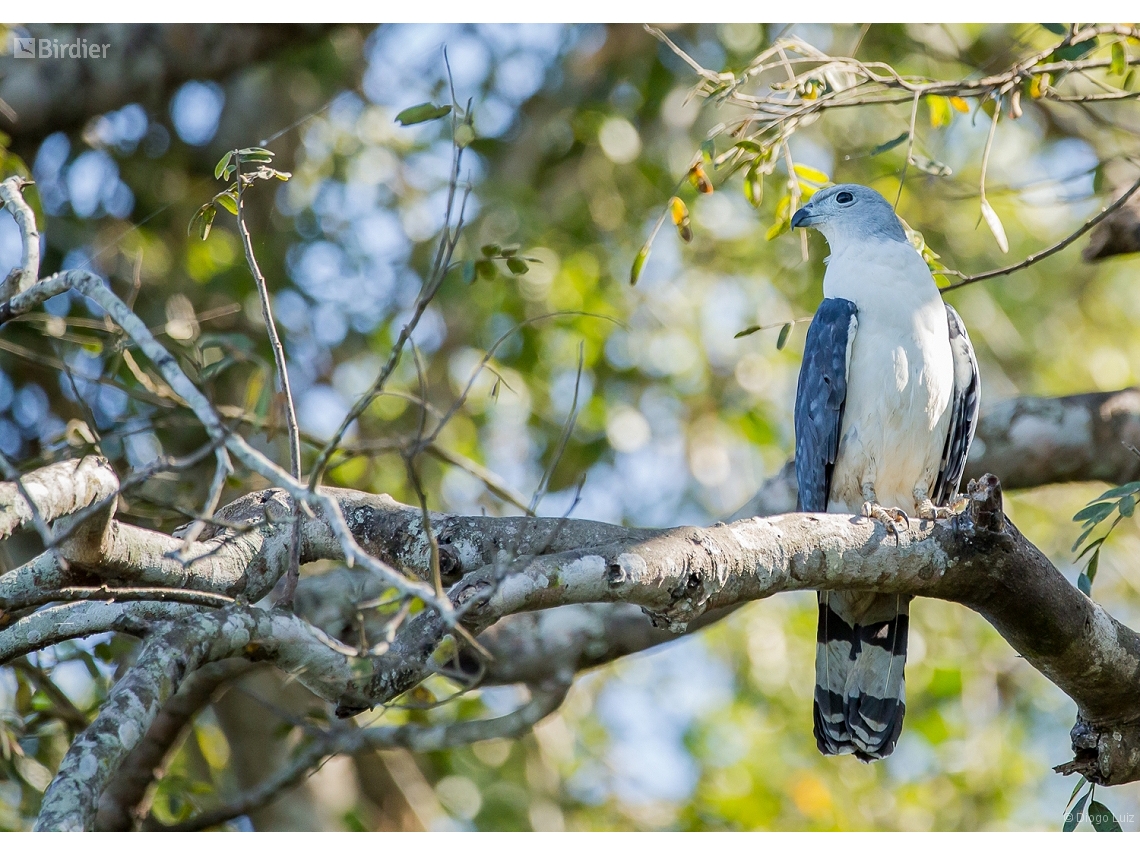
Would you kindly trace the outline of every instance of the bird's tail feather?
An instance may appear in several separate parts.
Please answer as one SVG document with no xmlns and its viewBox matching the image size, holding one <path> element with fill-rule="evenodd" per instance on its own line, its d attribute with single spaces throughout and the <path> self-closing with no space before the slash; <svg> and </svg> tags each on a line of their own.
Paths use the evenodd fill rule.
<svg viewBox="0 0 1140 855">
<path fill-rule="evenodd" d="M 814 730 L 819 750 L 825 754 L 854 753 L 861 760 L 881 759 L 891 753 L 900 733 L 905 709 L 904 665 L 906 655 L 910 597 L 862 592 L 825 592 L 819 592 Z"/>
</svg>

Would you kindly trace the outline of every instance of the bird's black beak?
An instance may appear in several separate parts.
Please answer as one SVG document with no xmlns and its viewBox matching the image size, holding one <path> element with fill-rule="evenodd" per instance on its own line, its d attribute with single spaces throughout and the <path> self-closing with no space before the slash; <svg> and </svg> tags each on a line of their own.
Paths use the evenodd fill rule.
<svg viewBox="0 0 1140 855">
<path fill-rule="evenodd" d="M 805 227 L 813 225 L 816 221 L 809 203 L 795 212 L 791 219 L 790 224 L 791 228 Z"/>
</svg>

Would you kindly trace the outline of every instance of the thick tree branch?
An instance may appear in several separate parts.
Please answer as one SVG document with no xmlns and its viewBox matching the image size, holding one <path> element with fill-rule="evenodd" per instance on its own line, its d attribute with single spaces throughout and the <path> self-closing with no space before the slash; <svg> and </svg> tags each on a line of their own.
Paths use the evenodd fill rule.
<svg viewBox="0 0 1140 855">
<path fill-rule="evenodd" d="M 0 483 L 0 539 L 7 537 L 17 528 L 32 521 L 34 512 L 26 499 L 31 499 L 43 520 L 49 522 L 87 507 L 111 496 L 118 490 L 119 480 L 105 459 L 97 457 L 86 457 L 78 460 L 70 460 L 48 466 L 21 477 L 22 490 L 13 482 Z"/>
<path fill-rule="evenodd" d="M 19 620 L 0 632 L 0 663 L 6 663 L 20 656 L 69 640 L 111 631 L 144 637 L 156 624 L 188 616 L 197 611 L 197 607 L 181 603 L 153 602 L 133 602 L 123 603 L 86 601 L 60 604 L 40 610 Z"/>
<path fill-rule="evenodd" d="M 326 700 L 350 698 L 349 703 L 367 703 L 363 688 L 370 684 L 369 662 L 353 658 L 352 653 L 293 615 L 238 606 L 228 609 L 189 616 L 174 624 L 164 624 L 149 638 L 132 669 L 116 683 L 94 722 L 73 742 L 44 798 L 36 830 L 86 830 L 92 828 L 101 795 L 128 755 L 152 725 L 161 708 L 177 692 L 188 674 L 206 664 L 235 656 L 269 660 Z"/>
<path fill-rule="evenodd" d="M 991 477 L 975 493 L 968 513 L 949 524 L 923 524 L 896 546 L 880 527 L 864 519 L 832 515 L 802 515 L 748 520 L 709 529 L 682 528 L 628 537 L 616 543 L 521 559 L 521 567 L 495 586 L 496 567 L 487 567 L 468 575 L 448 592 L 459 611 L 466 610 L 465 623 L 476 633 L 504 616 L 576 603 L 621 602 L 638 605 L 652 613 L 660 623 L 678 631 L 705 612 L 792 590 L 857 589 L 935 597 L 965 604 L 989 620 L 1022 656 L 1075 700 L 1084 718 L 1100 730 L 1116 728 L 1135 719 L 1140 708 L 1140 639 L 1076 589 L 1002 515 L 998 482 Z M 446 631 L 436 616 L 424 612 L 398 638 L 399 655 L 380 666 L 390 668 L 388 691 L 404 691 L 431 671 L 426 655 L 408 657 L 408 651 L 431 650 Z M 1140 774 L 1140 767 L 1123 763 L 1117 755 L 1100 780 L 1119 784 Z M 473 540 L 451 540 L 459 554 L 479 554 L 482 546 Z M 475 539 L 474 520 L 442 520 L 442 528 L 472 526 L 468 536 Z M 375 701 L 384 702 L 392 698 L 374 678 Z M 590 525 L 568 520 L 575 532 Z M 355 711 L 342 703 L 341 712 Z"/>
<path fill-rule="evenodd" d="M 250 670 L 250 663 L 242 659 L 228 659 L 206 665 L 191 674 L 170 701 L 161 710 L 143 738 L 131 752 L 101 797 L 95 822 L 95 830 L 128 831 L 133 829 L 140 816 L 140 806 L 150 785 L 156 779 L 172 749 L 195 716 L 227 683 Z"/>
<path fill-rule="evenodd" d="M 967 465 L 966 478 L 977 478 L 985 471 L 998 475 L 1006 489 L 1021 489 L 1066 482 L 1097 481 L 1120 484 L 1140 479 L 1140 456 L 1133 449 L 1140 448 L 1140 389 L 1133 387 L 1117 391 L 1082 394 L 1056 398 L 1019 398 L 1000 402 L 989 408 L 983 417 Z"/>
</svg>

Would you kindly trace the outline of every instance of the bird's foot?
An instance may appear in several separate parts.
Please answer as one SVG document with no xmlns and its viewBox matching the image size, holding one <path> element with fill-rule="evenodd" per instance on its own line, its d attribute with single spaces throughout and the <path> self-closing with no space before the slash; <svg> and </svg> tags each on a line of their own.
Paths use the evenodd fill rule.
<svg viewBox="0 0 1140 855">
<path fill-rule="evenodd" d="M 929 520 L 948 519 L 954 515 L 952 507 L 936 506 L 930 499 L 923 499 L 919 504 L 917 510 L 919 520 Z"/>
<path fill-rule="evenodd" d="M 866 501 L 861 508 L 862 515 L 876 520 L 882 523 L 895 538 L 897 543 L 899 539 L 900 524 L 909 530 L 910 520 L 906 513 L 898 507 L 886 508 L 874 502 Z"/>
</svg>

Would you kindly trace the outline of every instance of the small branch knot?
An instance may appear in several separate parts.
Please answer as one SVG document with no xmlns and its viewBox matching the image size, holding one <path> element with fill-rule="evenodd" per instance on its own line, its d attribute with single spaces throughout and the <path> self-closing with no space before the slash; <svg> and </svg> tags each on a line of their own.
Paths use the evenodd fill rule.
<svg viewBox="0 0 1140 855">
<path fill-rule="evenodd" d="M 1111 786 L 1134 781 L 1140 776 L 1140 723 L 1134 722 L 1126 724 L 1096 725 L 1079 716 L 1070 733 L 1074 759 L 1053 769 L 1063 775 L 1080 774 L 1094 783 Z"/>
<path fill-rule="evenodd" d="M 456 583 L 462 578 L 463 574 L 460 557 L 456 547 L 448 543 L 439 542 L 439 560 L 441 581 L 448 585 Z"/>
<path fill-rule="evenodd" d="M 1003 511 L 1001 483 L 995 475 L 987 473 L 979 479 L 970 481 L 966 490 L 970 501 L 968 513 L 975 529 L 998 533 L 1005 530 L 1005 517 Z"/>
</svg>

